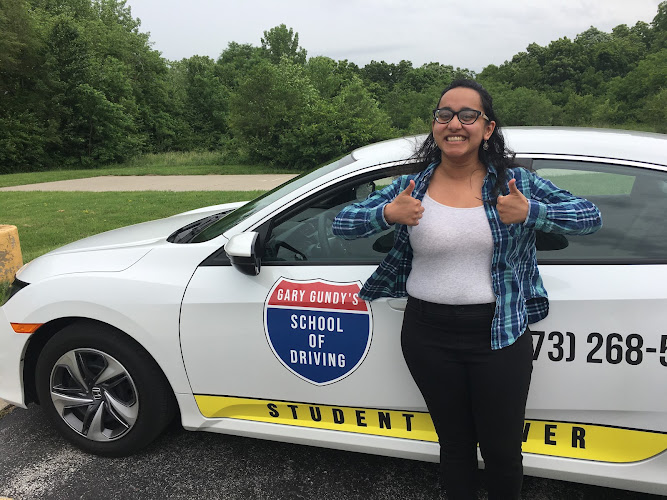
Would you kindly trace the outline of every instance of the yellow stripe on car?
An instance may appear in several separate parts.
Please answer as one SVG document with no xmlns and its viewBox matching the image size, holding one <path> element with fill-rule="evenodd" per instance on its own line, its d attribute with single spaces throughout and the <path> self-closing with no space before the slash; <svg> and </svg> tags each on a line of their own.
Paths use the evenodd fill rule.
<svg viewBox="0 0 667 500">
<path fill-rule="evenodd" d="M 437 442 L 437 437 L 429 414 L 425 412 L 347 407 L 284 401 L 203 395 L 196 395 L 195 399 L 202 415 L 208 418 L 226 418 L 372 435 L 431 442 Z M 667 450 L 667 433 L 637 430 L 585 423 L 577 423 L 535 420 L 525 420 L 523 453 L 615 463 L 629 463 L 647 459 Z"/>
</svg>

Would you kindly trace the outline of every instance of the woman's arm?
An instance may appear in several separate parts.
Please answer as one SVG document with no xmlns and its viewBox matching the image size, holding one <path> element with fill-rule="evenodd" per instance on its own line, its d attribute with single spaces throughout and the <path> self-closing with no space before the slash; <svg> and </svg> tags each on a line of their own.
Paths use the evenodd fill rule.
<svg viewBox="0 0 667 500">
<path fill-rule="evenodd" d="M 384 207 L 394 200 L 402 191 L 403 185 L 410 182 L 408 176 L 402 176 L 380 191 L 375 191 L 366 200 L 345 207 L 334 219 L 332 228 L 335 235 L 348 239 L 366 237 L 390 228 L 393 224 L 386 221 L 384 214 Z"/>
</svg>

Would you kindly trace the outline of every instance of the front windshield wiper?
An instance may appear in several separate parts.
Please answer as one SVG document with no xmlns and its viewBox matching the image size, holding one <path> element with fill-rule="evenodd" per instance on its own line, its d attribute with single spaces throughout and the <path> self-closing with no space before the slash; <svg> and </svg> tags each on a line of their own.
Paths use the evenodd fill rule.
<svg viewBox="0 0 667 500">
<path fill-rule="evenodd" d="M 209 216 L 191 223 L 179 229 L 170 235 L 167 239 L 168 242 L 175 243 L 187 243 L 191 241 L 203 230 L 223 217 L 231 212 L 233 210 L 227 210 L 222 212 L 215 214 Z"/>
</svg>

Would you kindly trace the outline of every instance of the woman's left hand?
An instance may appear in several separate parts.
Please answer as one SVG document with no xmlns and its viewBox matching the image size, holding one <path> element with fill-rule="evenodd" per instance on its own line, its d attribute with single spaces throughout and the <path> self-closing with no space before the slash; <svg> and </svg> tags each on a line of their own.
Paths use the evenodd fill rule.
<svg viewBox="0 0 667 500">
<path fill-rule="evenodd" d="M 529 203 L 527 199 L 517 188 L 515 179 L 509 180 L 509 194 L 505 196 L 498 196 L 496 205 L 500 219 L 505 224 L 510 224 L 523 223 L 527 218 L 529 211 Z"/>
</svg>

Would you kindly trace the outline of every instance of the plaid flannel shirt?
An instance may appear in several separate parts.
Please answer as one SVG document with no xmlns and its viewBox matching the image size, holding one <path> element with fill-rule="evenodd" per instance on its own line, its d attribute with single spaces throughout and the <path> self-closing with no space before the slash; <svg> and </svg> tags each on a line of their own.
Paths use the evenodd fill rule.
<svg viewBox="0 0 667 500">
<path fill-rule="evenodd" d="M 492 194 L 497 175 L 496 168 L 489 166 L 482 190 L 484 205 L 493 237 L 492 278 L 493 290 L 496 296 L 496 308 L 491 330 L 491 347 L 496 350 L 510 345 L 526 330 L 526 326 L 542 319 L 548 315 L 548 297 L 538 270 L 535 243 L 535 230 L 552 233 L 581 235 L 596 232 L 602 225 L 600 212 L 594 204 L 557 187 L 549 181 L 522 168 L 508 170 L 508 179 L 515 178 L 517 187 L 529 201 L 529 213 L 524 223 L 506 225 L 500 221 Z M 422 172 L 399 177 L 389 186 L 373 193 L 364 201 L 345 207 L 333 221 L 333 233 L 348 240 L 369 236 L 391 227 L 383 217 L 384 206 L 407 188 L 411 179 L 415 181 L 415 188 L 411 196 L 422 201 L 437 163 L 433 163 Z M 406 282 L 410 273 L 413 254 L 406 225 L 396 224 L 394 246 L 364 285 L 360 293 L 361 298 L 371 301 L 381 297 L 407 297 Z M 505 185 L 502 193 L 509 193 L 509 187 Z"/>
</svg>

